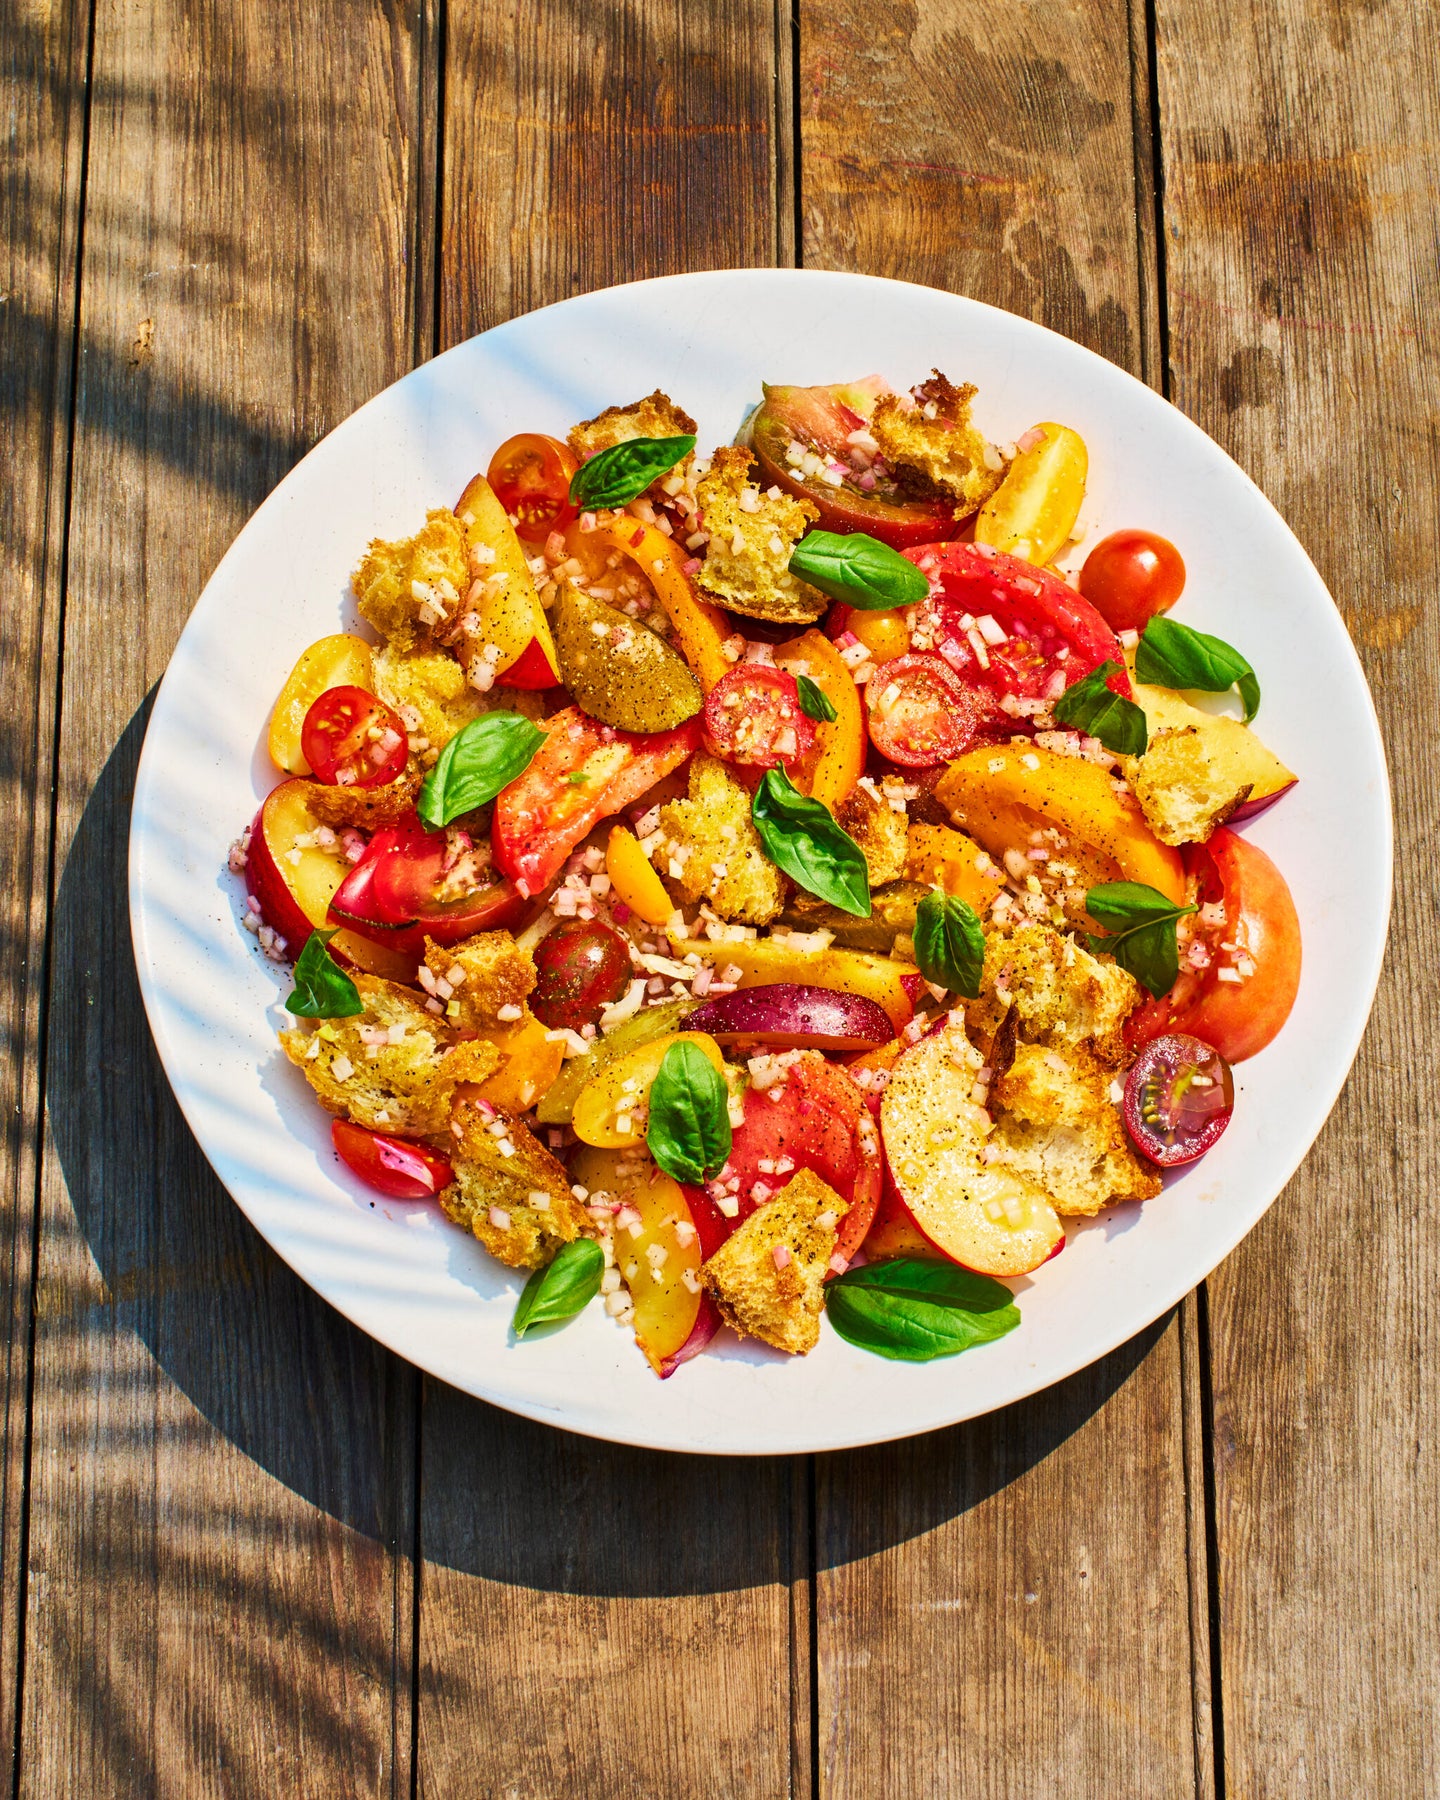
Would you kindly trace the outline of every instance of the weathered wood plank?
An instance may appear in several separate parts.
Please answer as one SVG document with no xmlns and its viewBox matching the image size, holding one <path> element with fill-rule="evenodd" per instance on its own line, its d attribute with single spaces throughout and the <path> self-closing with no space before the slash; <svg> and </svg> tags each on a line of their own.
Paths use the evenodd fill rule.
<svg viewBox="0 0 1440 1800">
<path fill-rule="evenodd" d="M 530 1426 L 428 1383 L 424 1405 L 419 1745 L 421 1790 L 545 1796 L 718 1793 L 736 1797 L 805 1794 L 809 1781 L 808 1632 L 791 1670 L 791 1587 L 804 1629 L 807 1531 L 803 1471 L 781 1462 L 715 1462 L 613 1449 Z M 442 235 L 442 336 L 446 343 L 574 291 L 692 267 L 773 262 L 792 200 L 776 186 L 775 12 L 757 0 L 682 8 L 644 2 L 588 12 L 527 3 L 455 5 L 448 15 Z"/>
<path fill-rule="evenodd" d="M 898 1448 L 821 1460 L 818 1490 L 819 1769 L 821 1794 L 1087 1795 L 1208 1792 L 1210 1778 L 1193 1689 L 1182 1356 L 1175 1322 L 1059 1388 L 1000 1416 Z M 1070 7 L 1057 37 L 1053 10 L 934 1 L 890 8 L 802 4 L 799 48 L 804 260 L 949 287 L 1033 317 L 1152 379 L 1158 367 L 1143 33 L 1115 0 Z"/>
<path fill-rule="evenodd" d="M 1367 1041 L 1341 1104 L 1300 1176 L 1210 1284 L 1225 1785 L 1232 1795 L 1427 1794 L 1440 1786 L 1440 1593 L 1433 1544 L 1440 1480 L 1430 1443 L 1439 1400 L 1435 1242 L 1420 1224 L 1440 1177 L 1426 1060 L 1440 1024 L 1434 969 L 1434 848 L 1440 815 L 1432 742 L 1440 652 L 1435 570 L 1440 559 L 1440 238 L 1440 21 L 1433 6 L 1287 0 L 1223 16 L 1189 0 L 1161 0 L 1157 14 L 1173 396 L 1266 488 L 1318 562 L 1361 649 L 1388 739 L 1398 827 L 1397 907 L 1389 965 Z"/>
<path fill-rule="evenodd" d="M 7 122 L 0 220 L 0 411 L 6 422 L 6 477 L 0 488 L 0 682 L 6 697 L 0 768 L 0 802 L 13 826 L 0 837 L 0 984 L 5 1052 L 0 1068 L 0 1320 L 3 1324 L 0 1466 L 0 1783 L 12 1787 L 20 1648 L 33 1238 L 37 1205 L 38 1057 L 44 970 L 64 501 L 67 474 L 88 4 L 22 2 L 6 8 L 0 40 L 0 106 Z"/>
<path fill-rule="evenodd" d="M 146 700 L 201 584 L 243 519 L 311 441 L 408 365 L 417 333 L 414 229 L 419 178 L 419 8 L 320 4 L 285 20 L 265 9 L 146 0 L 97 9 L 58 787 L 63 869 L 56 898 L 47 1099 L 53 1136 L 41 1203 L 21 1793 L 398 1795 L 410 1789 L 411 1551 L 417 1392 L 413 1374 L 341 1322 L 270 1255 L 202 1165 L 153 1058 L 133 976 L 123 898 L 129 799 Z"/>
</svg>

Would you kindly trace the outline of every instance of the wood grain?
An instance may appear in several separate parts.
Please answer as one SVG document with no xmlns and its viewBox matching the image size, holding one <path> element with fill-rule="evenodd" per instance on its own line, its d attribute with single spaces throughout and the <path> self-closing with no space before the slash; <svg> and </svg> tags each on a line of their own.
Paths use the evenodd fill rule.
<svg viewBox="0 0 1440 1800">
<path fill-rule="evenodd" d="M 1211 7 L 1160 0 L 1158 34 L 1172 381 L 1175 400 L 1228 448 L 1280 506 L 1330 585 L 1362 654 L 1388 741 L 1400 853 L 1390 961 L 1368 1037 L 1344 1097 L 1301 1174 L 1210 1284 L 1226 1791 L 1232 1795 L 1423 1794 L 1440 1788 L 1440 1627 L 1433 1542 L 1440 1487 L 1432 1436 L 1440 1398 L 1436 1245 L 1426 1217 L 1440 1178 L 1428 1077 L 1440 1016 L 1434 973 L 1435 857 L 1440 801 L 1432 749 L 1440 644 L 1435 571 L 1440 558 L 1440 236 L 1440 22 L 1433 6 L 1286 0 L 1220 18 Z"/>
<path fill-rule="evenodd" d="M 778 1460 L 717 1462 L 617 1450 L 530 1426 L 427 1382 L 424 1408 L 419 1749 L 422 1794 L 775 1796 L 806 1793 L 810 1775 L 806 1598 L 808 1531 L 803 1470 Z M 777 188 L 775 13 L 752 0 L 681 9 L 648 1 L 592 11 L 531 4 L 454 6 L 448 15 L 442 233 L 442 340 L 446 343 L 573 292 L 677 269 L 773 262 L 793 209 Z M 791 1595 L 804 1637 L 792 1668 Z"/>
<path fill-rule="evenodd" d="M 37 1207 L 38 1067 L 45 966 L 55 702 L 80 200 L 87 10 L 78 4 L 19 4 L 7 7 L 0 37 L 0 106 L 7 121 L 0 211 L 0 414 L 6 419 L 6 474 L 0 492 L 0 682 L 6 697 L 0 755 L 0 802 L 13 827 L 0 836 L 0 1022 L 5 1048 L 0 1064 L 0 1315 L 3 1325 L 0 1466 L 0 1782 L 12 1791 L 21 1637 L 33 1237 Z"/>
<path fill-rule="evenodd" d="M 1192 1686 L 1192 1630 L 1205 1621 L 1203 1530 L 1194 1571 L 1187 1529 L 1187 1463 L 1179 1328 L 1174 1322 L 1060 1388 L 997 1417 L 889 1450 L 822 1459 L 817 1491 L 819 1791 L 823 1795 L 1209 1793 L 1211 1782 L 1204 1687 Z M 1057 37 L 1054 9 L 932 0 L 886 8 L 801 5 L 799 75 L 805 260 L 947 287 L 1036 318 L 1138 373 L 1158 373 L 1143 37 L 1124 6 L 1101 0 L 1069 8 Z"/>
<path fill-rule="evenodd" d="M 420 30 L 415 8 L 313 4 L 303 19 L 261 9 L 142 0 L 99 7 L 95 22 L 59 774 L 60 845 L 47 1092 L 52 1137 L 42 1193 L 20 1789 L 24 1795 L 391 1795 L 408 1792 L 416 1385 L 410 1372 L 340 1321 L 279 1264 L 216 1185 L 183 1125 L 154 1059 L 134 983 L 123 900 L 129 799 L 147 699 L 202 582 L 242 521 L 310 442 L 408 365 L 416 335 L 414 277 Z"/>
</svg>

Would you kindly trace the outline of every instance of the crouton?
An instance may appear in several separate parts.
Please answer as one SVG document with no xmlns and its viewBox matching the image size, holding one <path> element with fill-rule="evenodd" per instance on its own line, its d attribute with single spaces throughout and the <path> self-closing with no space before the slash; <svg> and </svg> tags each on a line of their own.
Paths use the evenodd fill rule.
<svg viewBox="0 0 1440 1800">
<path fill-rule="evenodd" d="M 455 1179 L 438 1197 L 447 1217 L 471 1232 L 499 1261 L 516 1268 L 538 1268 L 551 1261 L 562 1245 L 593 1231 L 589 1216 L 571 1192 L 566 1170 L 536 1139 L 517 1116 L 464 1099 L 456 1102 L 447 1143 Z"/>
<path fill-rule="evenodd" d="M 485 713 L 501 709 L 518 711 L 531 718 L 540 718 L 544 706 L 540 693 L 497 686 L 482 695 L 469 685 L 460 663 L 446 648 L 418 647 L 403 651 L 386 644 L 375 651 L 373 661 L 375 693 L 398 713 L 415 735 L 424 739 L 429 749 L 439 751 L 463 728 Z"/>
<path fill-rule="evenodd" d="M 1244 772 L 1230 756 L 1213 754 L 1220 747 L 1212 734 L 1192 727 L 1160 731 L 1152 737 L 1142 757 L 1124 759 L 1124 773 L 1150 827 L 1162 843 L 1175 846 L 1191 842 L 1204 843 L 1250 795 L 1252 783 L 1238 779 Z"/>
<path fill-rule="evenodd" d="M 785 1352 L 802 1355 L 813 1349 L 819 1338 L 819 1317 L 824 1305 L 824 1279 L 836 1247 L 838 1218 L 850 1209 L 847 1202 L 812 1172 L 803 1169 L 773 1199 L 755 1211 L 702 1267 L 701 1276 L 723 1317 L 740 1335 L 751 1335 Z"/>
<path fill-rule="evenodd" d="M 819 618 L 830 603 L 827 597 L 789 572 L 789 560 L 796 544 L 819 514 L 812 504 L 783 493 L 762 490 L 749 478 L 753 459 L 744 447 L 728 446 L 715 450 L 710 470 L 699 479 L 696 491 L 703 527 L 711 537 L 696 581 L 730 611 L 783 623 L 809 623 Z"/>
<path fill-rule="evenodd" d="M 425 526 L 412 538 L 394 541 L 373 540 L 351 580 L 361 614 L 389 643 L 402 650 L 429 639 L 431 627 L 422 618 L 421 607 L 429 603 L 453 617 L 460 600 L 470 585 L 467 544 L 462 524 L 448 508 L 429 511 Z"/>
<path fill-rule="evenodd" d="M 839 824 L 853 838 L 865 855 L 871 890 L 904 877 L 906 871 L 908 843 L 908 821 L 899 790 L 902 784 L 894 778 L 886 777 L 879 784 L 864 777 L 841 806 L 836 816 Z"/>
<path fill-rule="evenodd" d="M 368 831 L 395 824 L 413 808 L 423 782 L 423 772 L 417 760 L 412 756 L 401 775 L 391 782 L 374 787 L 345 786 L 311 782 L 307 785 L 306 803 L 313 816 L 324 824 L 338 828 L 351 826 Z"/>
<path fill-rule="evenodd" d="M 697 423 L 659 389 L 644 399 L 622 406 L 611 406 L 592 419 L 575 425 L 567 435 L 570 447 L 582 461 L 602 450 L 636 438 L 666 438 L 696 434 Z"/>
<path fill-rule="evenodd" d="M 447 1004 L 446 1020 L 460 1033 L 486 1032 L 516 1024 L 526 1015 L 526 999 L 537 983 L 537 969 L 529 952 L 520 948 L 510 931 L 482 932 L 451 946 L 438 945 L 427 937 L 425 944 L 425 965 L 437 982 L 444 981 L 454 992 L 439 995 Z M 502 1009 L 517 1009 L 501 1018 Z"/>
<path fill-rule="evenodd" d="M 1033 1044 L 1019 1044 L 1010 1068 L 996 1079 L 990 1100 L 997 1124 L 990 1140 L 992 1159 L 1043 1186 L 1060 1216 L 1090 1216 L 1112 1203 L 1151 1198 L 1162 1190 L 1159 1172 L 1135 1155 L 1126 1137 L 1118 1108 L 1108 1092 L 1115 1075 L 1082 1045 L 1062 1051 Z"/>
<path fill-rule="evenodd" d="M 690 763 L 687 799 L 668 803 L 660 812 L 661 843 L 654 858 L 660 874 L 671 876 L 690 905 L 706 899 L 724 919 L 752 925 L 767 924 L 779 914 L 784 901 L 784 879 L 765 855 L 752 821 L 749 794 L 727 774 L 722 762 L 700 753 Z"/>
<path fill-rule="evenodd" d="M 969 383 L 957 389 L 936 369 L 929 380 L 913 390 L 913 396 L 881 395 L 869 426 L 886 462 L 894 468 L 913 471 L 954 499 L 956 519 L 964 519 L 978 509 L 1000 483 L 1004 470 L 986 467 L 986 439 L 970 422 L 970 406 L 977 390 Z"/>
<path fill-rule="evenodd" d="M 1020 1038 L 1063 1049 L 1084 1044 L 1107 1066 L 1119 1066 L 1125 1059 L 1123 1024 L 1140 999 L 1139 984 L 1114 962 L 1101 961 L 1071 939 L 1035 922 L 1026 922 L 1007 933 L 987 929 L 985 963 L 980 997 L 966 1006 L 967 1025 L 985 1037 L 994 1034 L 1012 1002 L 1017 1012 Z"/>
<path fill-rule="evenodd" d="M 353 978 L 366 1010 L 355 1017 L 321 1021 L 312 1029 L 289 1029 L 278 1034 L 286 1055 L 302 1072 L 326 1110 L 372 1129 L 444 1141 L 448 1133 L 451 1103 L 457 1082 L 482 1082 L 500 1066 L 501 1056 L 494 1046 L 479 1040 L 455 1044 L 439 1018 L 426 1010 L 422 997 L 407 987 L 358 973 Z M 369 1042 L 381 1030 L 401 1035 L 391 1041 Z"/>
</svg>

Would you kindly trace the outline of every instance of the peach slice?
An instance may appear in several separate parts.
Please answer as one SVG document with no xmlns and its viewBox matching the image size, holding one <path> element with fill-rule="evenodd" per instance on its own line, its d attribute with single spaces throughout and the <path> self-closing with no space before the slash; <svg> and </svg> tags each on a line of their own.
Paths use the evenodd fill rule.
<svg viewBox="0 0 1440 1800">
<path fill-rule="evenodd" d="M 1134 697 L 1145 713 L 1151 739 L 1166 731 L 1196 730 L 1203 742 L 1202 759 L 1237 791 L 1248 788 L 1247 796 L 1229 816 L 1232 823 L 1257 815 L 1295 785 L 1297 778 L 1250 728 L 1231 716 L 1212 714 L 1192 705 L 1176 691 L 1134 682 Z"/>
<path fill-rule="evenodd" d="M 886 957 L 831 947 L 820 951 L 801 951 L 771 940 L 715 941 L 697 938 L 686 942 L 688 947 L 722 971 L 727 965 L 740 969 L 738 987 L 792 983 L 825 987 L 871 999 L 883 1008 L 898 1032 L 913 1017 L 913 1007 L 904 983 L 906 968 Z"/>
</svg>

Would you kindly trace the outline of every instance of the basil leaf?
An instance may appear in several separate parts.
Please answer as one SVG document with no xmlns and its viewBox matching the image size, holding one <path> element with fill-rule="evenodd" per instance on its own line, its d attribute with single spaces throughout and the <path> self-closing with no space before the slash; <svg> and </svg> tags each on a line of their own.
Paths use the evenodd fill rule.
<svg viewBox="0 0 1440 1800">
<path fill-rule="evenodd" d="M 1218 693 L 1237 686 L 1244 708 L 1244 718 L 1247 725 L 1258 712 L 1260 701 L 1259 681 L 1247 659 L 1222 640 L 1159 615 L 1149 621 L 1135 651 L 1135 672 L 1138 679 L 1148 684 Z"/>
<path fill-rule="evenodd" d="M 533 1272 L 521 1293 L 512 1324 L 517 1340 L 529 1329 L 542 1325 L 564 1322 L 578 1314 L 599 1291 L 605 1266 L 603 1252 L 595 1241 L 581 1238 L 564 1244 L 550 1264 Z"/>
<path fill-rule="evenodd" d="M 1096 953 L 1109 953 L 1157 999 L 1170 991 L 1178 977 L 1177 921 L 1198 909 L 1193 905 L 1178 906 L 1152 886 L 1125 881 L 1092 887 L 1087 894 L 1087 912 L 1113 934 L 1108 936 L 1088 934 L 1089 947 Z"/>
<path fill-rule="evenodd" d="M 964 899 L 932 890 L 921 899 L 916 910 L 913 939 L 917 967 L 926 980 L 970 998 L 979 998 L 985 948 L 983 924 L 978 914 Z"/>
<path fill-rule="evenodd" d="M 811 720 L 819 722 L 834 722 L 838 713 L 829 698 L 814 680 L 804 675 L 798 675 L 796 679 L 801 711 Z"/>
<path fill-rule="evenodd" d="M 650 1154 L 661 1170 L 678 1182 L 696 1186 L 718 1171 L 729 1157 L 732 1144 L 727 1083 L 696 1043 L 682 1042 L 673 1043 L 665 1053 L 650 1091 L 646 1138 Z"/>
<path fill-rule="evenodd" d="M 486 714 L 468 724 L 447 743 L 423 783 L 415 808 L 420 818 L 431 829 L 444 827 L 453 819 L 489 801 L 527 768 L 549 734 L 522 715 L 503 711 Z"/>
<path fill-rule="evenodd" d="M 920 569 L 894 549 L 863 533 L 838 534 L 811 529 L 797 545 L 790 558 L 788 570 L 831 598 L 862 610 L 886 610 L 923 601 L 929 594 L 929 581 Z"/>
<path fill-rule="evenodd" d="M 1115 754 L 1141 755 L 1147 747 L 1148 731 L 1145 713 L 1138 704 L 1115 693 L 1106 685 L 1108 677 L 1119 672 L 1119 664 L 1107 659 L 1089 674 L 1066 689 L 1054 704 L 1053 711 L 1057 722 L 1071 726 L 1095 738 Z"/>
<path fill-rule="evenodd" d="M 838 824 L 826 806 L 798 792 L 782 768 L 768 769 L 752 801 L 752 818 L 768 858 L 807 891 L 855 916 L 868 917 L 871 911 L 867 864 L 859 846 Z"/>
<path fill-rule="evenodd" d="M 902 1257 L 854 1268 L 826 1285 L 826 1310 L 837 1333 L 856 1346 L 895 1360 L 924 1361 L 951 1355 L 1004 1336 L 1021 1323 L 1012 1292 L 1000 1282 L 938 1260 Z"/>
<path fill-rule="evenodd" d="M 634 437 L 604 450 L 580 464 L 570 482 L 568 500 L 584 511 L 621 507 L 645 492 L 654 480 L 668 472 L 693 451 L 696 440 L 693 434 L 663 438 Z"/>
<path fill-rule="evenodd" d="M 293 973 L 295 986 L 285 1003 L 287 1011 L 296 1017 L 329 1018 L 352 1017 L 365 1011 L 356 984 L 331 958 L 326 947 L 336 933 L 336 929 L 312 931 L 295 963 Z"/>
</svg>

